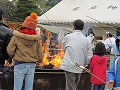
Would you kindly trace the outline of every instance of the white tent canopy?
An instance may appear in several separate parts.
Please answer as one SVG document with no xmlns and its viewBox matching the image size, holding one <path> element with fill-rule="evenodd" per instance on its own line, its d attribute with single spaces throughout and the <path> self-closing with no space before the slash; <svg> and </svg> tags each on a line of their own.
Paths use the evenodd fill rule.
<svg viewBox="0 0 120 90">
<path fill-rule="evenodd" d="M 120 22 L 120 1 L 118 0 L 63 0 L 55 6 L 44 14 L 38 18 L 38 22 L 41 23 L 47 23 L 51 22 L 56 23 L 68 23 L 72 22 L 77 19 L 81 19 L 85 22 L 97 22 L 97 24 L 99 20 L 99 22 L 104 23 L 111 23 L 115 24 L 115 23 L 119 24 Z M 49 19 L 49 20 L 45 17 L 47 16 Z M 93 20 L 94 18 L 96 20 Z M 93 19 L 91 19 L 92 17 Z M 97 19 L 98 21 L 96 21 Z"/>
<path fill-rule="evenodd" d="M 54 33 L 58 33 L 62 30 L 66 31 L 65 32 L 65 33 L 69 33 L 72 32 L 72 28 L 64 27 L 52 26 L 39 24 L 37 25 L 40 26 L 47 30 L 49 30 L 49 31 Z"/>
</svg>

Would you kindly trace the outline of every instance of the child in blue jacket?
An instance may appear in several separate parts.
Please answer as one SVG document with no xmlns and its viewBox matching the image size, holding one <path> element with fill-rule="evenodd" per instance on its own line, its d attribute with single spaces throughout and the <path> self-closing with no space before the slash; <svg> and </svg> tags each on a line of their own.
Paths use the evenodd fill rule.
<svg viewBox="0 0 120 90">
<path fill-rule="evenodd" d="M 107 83 L 108 88 L 112 90 L 113 87 L 117 89 L 114 90 L 120 90 L 120 55 L 119 57 L 120 51 L 120 36 L 116 38 L 116 45 L 114 50 L 117 51 L 118 56 L 116 58 L 114 61 L 114 62 L 108 71 L 107 78 L 108 82 Z"/>
</svg>

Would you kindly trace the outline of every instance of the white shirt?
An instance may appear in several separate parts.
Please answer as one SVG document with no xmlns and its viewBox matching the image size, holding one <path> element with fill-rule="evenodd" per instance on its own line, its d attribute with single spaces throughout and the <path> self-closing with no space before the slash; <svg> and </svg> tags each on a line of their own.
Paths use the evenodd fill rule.
<svg viewBox="0 0 120 90">
<path fill-rule="evenodd" d="M 91 35 L 87 36 L 87 38 L 90 44 L 91 44 L 94 38 L 93 34 L 89 34 Z"/>
<path fill-rule="evenodd" d="M 113 37 L 110 37 L 108 38 L 104 41 L 103 42 L 105 45 L 106 49 L 107 49 L 112 46 L 115 45 L 115 40 L 117 40 Z"/>
</svg>

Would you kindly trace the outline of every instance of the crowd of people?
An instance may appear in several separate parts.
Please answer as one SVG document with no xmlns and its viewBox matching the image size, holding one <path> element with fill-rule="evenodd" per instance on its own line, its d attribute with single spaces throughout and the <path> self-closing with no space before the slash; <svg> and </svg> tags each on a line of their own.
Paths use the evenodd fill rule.
<svg viewBox="0 0 120 90">
<path fill-rule="evenodd" d="M 93 32 L 88 35 L 89 37 L 87 37 L 86 36 L 82 34 L 83 26 L 84 28 L 84 23 L 82 20 L 78 19 L 73 22 L 73 32 L 69 34 L 66 35 L 63 39 L 61 43 L 63 49 L 65 53 L 61 64 L 60 69 L 64 70 L 65 71 L 66 85 L 65 90 L 78 90 L 78 86 L 80 79 L 83 70 L 76 67 L 76 63 L 80 65 L 81 66 L 85 66 L 89 64 L 91 73 L 100 78 L 100 79 L 97 78 L 93 76 L 91 76 L 91 80 L 90 80 L 93 85 L 93 90 L 105 90 L 105 85 L 107 85 L 109 89 L 120 90 L 120 68 L 119 70 L 120 64 L 120 56 L 119 58 L 120 50 L 120 37 L 119 35 L 116 39 L 111 36 L 111 34 L 108 35 L 108 39 L 107 39 L 103 42 L 98 42 L 95 47 L 95 51 L 93 54 L 92 46 L 89 44 L 93 41 L 94 36 Z M 21 28 L 18 30 L 10 31 L 8 27 L 3 23 L 4 21 L 4 12 L 1 8 L 0 11 L 0 71 L 4 66 L 5 60 L 8 60 L 8 62 L 12 62 L 10 60 L 11 57 L 14 62 L 14 90 L 22 90 L 23 80 L 25 80 L 25 90 L 33 90 L 34 74 L 36 65 L 42 60 L 44 53 L 42 49 L 42 45 L 44 45 L 43 43 L 48 39 L 45 35 L 45 31 L 44 30 L 42 36 L 41 34 L 42 40 L 42 44 L 39 40 L 40 36 L 36 31 L 37 23 L 38 23 L 37 19 L 37 15 L 36 13 L 32 13 L 28 16 L 27 16 L 22 24 Z M 108 58 L 106 55 L 106 49 L 107 49 L 110 48 L 112 53 L 116 55 L 107 73 L 107 70 Z M 58 44 L 59 43 L 56 39 L 57 36 L 54 34 L 52 38 L 51 37 L 50 42 L 51 47 L 54 43 Z M 88 41 L 90 40 L 87 38 L 91 37 L 89 38 L 92 38 L 92 41 Z M 111 41 L 115 42 L 111 44 Z"/>
</svg>

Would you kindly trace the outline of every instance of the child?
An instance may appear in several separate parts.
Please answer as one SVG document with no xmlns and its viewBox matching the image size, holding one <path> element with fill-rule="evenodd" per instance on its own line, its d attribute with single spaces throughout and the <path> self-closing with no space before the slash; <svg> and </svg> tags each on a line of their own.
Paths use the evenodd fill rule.
<svg viewBox="0 0 120 90">
<path fill-rule="evenodd" d="M 108 79 L 107 85 L 109 89 L 112 89 L 112 87 L 117 88 L 114 90 L 120 90 L 120 68 L 119 70 L 120 66 L 120 56 L 117 56 L 115 60 L 114 61 L 114 62 L 111 66 L 108 72 L 107 77 L 107 81 Z M 120 54 L 120 36 L 116 38 L 116 47 L 113 49 L 118 52 L 116 53 L 119 54 Z"/>
<path fill-rule="evenodd" d="M 105 88 L 106 77 L 107 63 L 108 60 L 106 54 L 105 56 L 106 51 L 105 46 L 102 42 L 101 42 L 97 43 L 97 44 L 95 48 L 95 53 L 91 59 L 90 65 L 90 69 L 91 73 L 92 73 L 98 77 L 105 82 L 100 81 L 100 80 L 93 76 L 91 76 L 91 82 L 93 85 L 93 90 L 104 90 Z"/>
<path fill-rule="evenodd" d="M 36 65 L 36 61 L 37 62 L 41 61 L 43 57 L 43 53 L 41 43 L 39 42 L 39 38 L 40 38 L 39 34 L 37 34 L 36 30 L 35 32 L 37 25 L 37 14 L 35 13 L 31 13 L 30 16 L 27 16 L 24 21 L 22 25 L 21 29 L 17 30 L 19 31 L 14 30 L 13 32 L 13 36 L 7 48 L 7 51 L 10 56 L 13 57 L 14 63 L 15 61 L 14 66 L 14 90 L 22 90 L 23 81 L 25 78 L 25 90 L 33 90 L 34 74 Z"/>
</svg>

